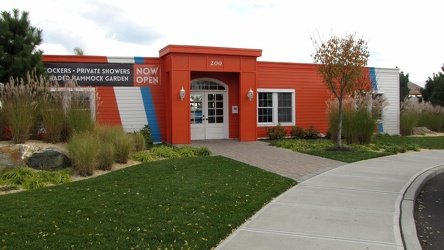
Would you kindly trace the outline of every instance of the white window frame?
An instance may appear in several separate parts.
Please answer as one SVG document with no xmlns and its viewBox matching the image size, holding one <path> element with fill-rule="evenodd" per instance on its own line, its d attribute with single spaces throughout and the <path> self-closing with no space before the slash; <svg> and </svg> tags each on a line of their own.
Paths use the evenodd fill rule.
<svg viewBox="0 0 444 250">
<path fill-rule="evenodd" d="M 259 110 L 259 93 L 272 93 L 273 109 L 273 122 L 259 122 L 259 112 L 257 112 L 257 119 L 257 123 L 259 127 L 272 126 L 276 126 L 280 124 L 282 126 L 294 126 L 295 124 L 296 117 L 295 96 L 295 89 L 273 89 L 261 88 L 257 90 L 256 96 L 257 100 L 257 111 Z M 285 122 L 279 123 L 278 120 L 278 93 L 291 93 L 292 95 L 292 121 L 290 122 Z"/>
<path fill-rule="evenodd" d="M 86 93 L 89 92 L 89 100 L 90 112 L 92 120 L 95 121 L 96 119 L 96 101 L 95 88 L 91 87 L 77 87 L 71 88 L 62 87 L 58 88 L 51 88 L 51 91 L 56 91 L 61 92 L 65 91 L 72 92 L 82 92 Z M 64 98 L 64 105 L 63 103 L 65 110 L 70 100 L 69 98 L 69 100 Z"/>
</svg>

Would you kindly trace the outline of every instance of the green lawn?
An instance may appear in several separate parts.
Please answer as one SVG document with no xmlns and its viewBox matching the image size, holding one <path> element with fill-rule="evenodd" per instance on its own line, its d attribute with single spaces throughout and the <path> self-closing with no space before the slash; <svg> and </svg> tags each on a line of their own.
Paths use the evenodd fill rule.
<svg viewBox="0 0 444 250">
<path fill-rule="evenodd" d="M 299 152 L 336 160 L 349 163 L 379 157 L 400 153 L 404 153 L 408 151 L 418 151 L 422 149 L 444 149 L 444 136 L 428 136 L 414 137 L 386 136 L 383 135 L 374 137 L 370 144 L 366 145 L 348 145 L 343 142 L 343 146 L 349 147 L 354 150 L 353 152 L 341 151 L 327 151 L 326 148 L 332 147 L 336 144 L 327 139 L 314 139 L 308 140 L 294 139 L 272 140 L 268 141 L 270 145 L 290 149 Z"/>
<path fill-rule="evenodd" d="M 381 136 L 376 138 L 373 140 L 380 143 L 403 144 L 415 144 L 424 149 L 444 149 L 444 136 L 412 136 L 408 137 L 396 136 Z"/>
<path fill-rule="evenodd" d="M 95 178 L 28 191 L 0 196 L 0 249 L 161 249 L 209 249 L 215 246 L 270 200 L 296 184 L 293 180 L 232 160 L 218 156 L 207 156 L 164 160 L 142 164 L 109 173 Z"/>
</svg>

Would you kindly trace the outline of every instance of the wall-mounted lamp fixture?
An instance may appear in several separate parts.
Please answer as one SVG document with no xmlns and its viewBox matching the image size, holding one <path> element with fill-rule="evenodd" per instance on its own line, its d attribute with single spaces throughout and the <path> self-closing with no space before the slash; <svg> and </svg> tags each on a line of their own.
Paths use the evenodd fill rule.
<svg viewBox="0 0 444 250">
<path fill-rule="evenodd" d="M 254 93 L 252 89 L 250 88 L 251 89 L 247 92 L 247 96 L 250 101 L 252 101 L 253 97 L 254 97 Z"/>
<path fill-rule="evenodd" d="M 185 97 L 186 92 L 185 91 L 183 87 L 182 87 L 180 91 L 179 92 L 180 100 L 181 98 L 182 102 Z"/>
</svg>

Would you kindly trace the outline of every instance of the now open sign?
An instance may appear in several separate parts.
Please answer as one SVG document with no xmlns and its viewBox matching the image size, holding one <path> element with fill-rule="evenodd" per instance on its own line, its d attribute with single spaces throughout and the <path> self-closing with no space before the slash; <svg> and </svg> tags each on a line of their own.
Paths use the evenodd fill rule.
<svg viewBox="0 0 444 250">
<path fill-rule="evenodd" d="M 134 65 L 134 86 L 143 86 L 156 85 L 160 84 L 160 65 L 147 65 L 143 64 L 145 65 Z"/>
</svg>

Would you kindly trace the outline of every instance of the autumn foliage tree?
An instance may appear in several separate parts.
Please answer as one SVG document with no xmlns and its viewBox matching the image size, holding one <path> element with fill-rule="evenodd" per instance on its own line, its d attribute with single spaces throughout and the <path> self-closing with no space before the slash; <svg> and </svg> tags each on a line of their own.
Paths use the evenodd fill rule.
<svg viewBox="0 0 444 250">
<path fill-rule="evenodd" d="M 316 51 L 312 56 L 312 59 L 317 66 L 317 70 L 327 87 L 338 101 L 338 123 L 337 146 L 342 149 L 342 121 L 343 101 L 346 96 L 358 90 L 367 91 L 371 90 L 371 83 L 365 69 L 370 55 L 366 41 L 362 39 L 358 39 L 353 35 L 349 35 L 343 38 L 333 36 L 326 42 L 312 40 Z"/>
</svg>

